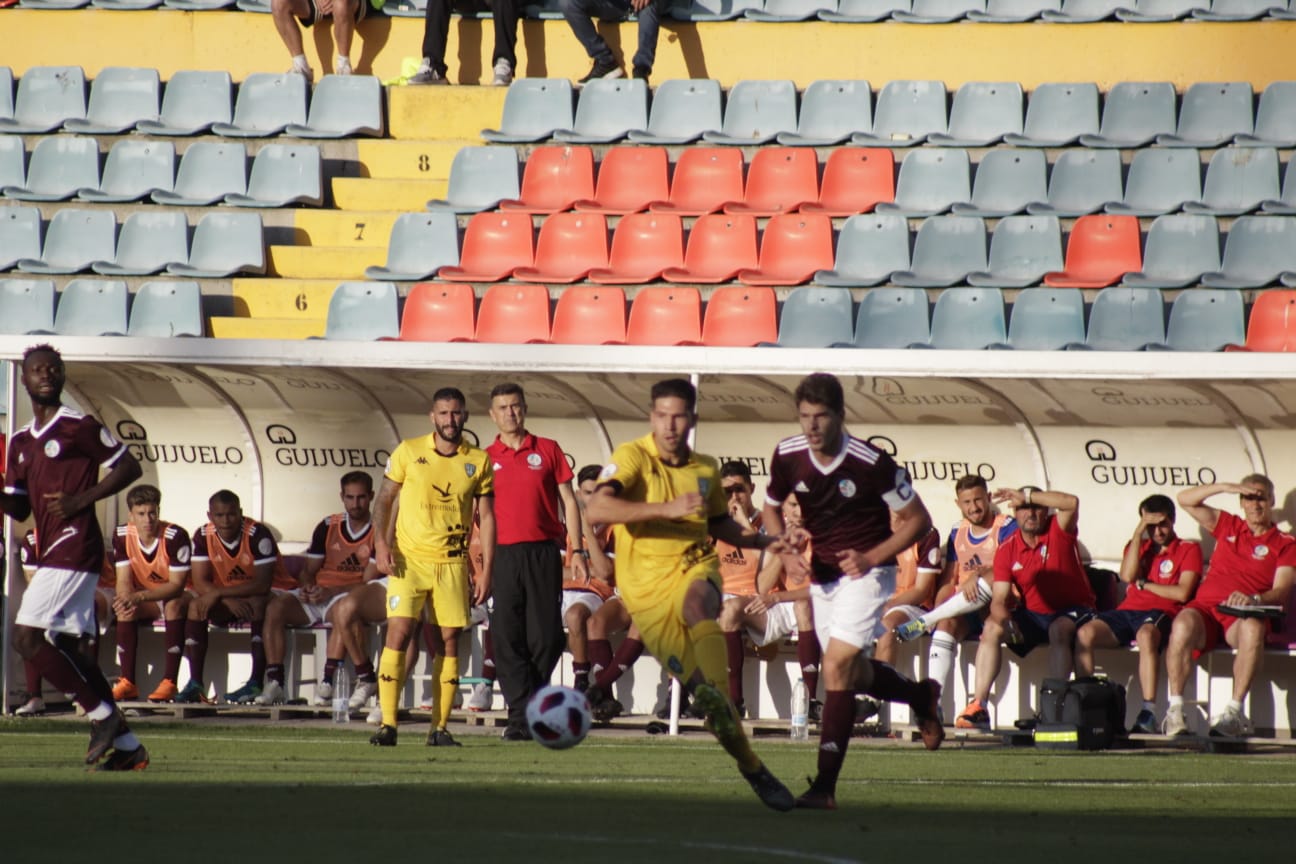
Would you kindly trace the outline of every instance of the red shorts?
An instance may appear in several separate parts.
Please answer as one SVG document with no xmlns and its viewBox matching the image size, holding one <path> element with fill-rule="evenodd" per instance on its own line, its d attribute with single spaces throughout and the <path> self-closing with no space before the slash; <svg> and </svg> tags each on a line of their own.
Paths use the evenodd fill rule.
<svg viewBox="0 0 1296 864">
<path fill-rule="evenodd" d="M 1194 599 L 1185 605 L 1183 609 L 1194 609 L 1202 615 L 1204 623 L 1204 645 L 1193 652 L 1194 660 L 1206 653 L 1227 644 L 1225 638 L 1229 628 L 1240 618 L 1217 611 L 1216 603 Z M 1266 622 L 1266 632 L 1272 632 L 1272 622 Z"/>
</svg>

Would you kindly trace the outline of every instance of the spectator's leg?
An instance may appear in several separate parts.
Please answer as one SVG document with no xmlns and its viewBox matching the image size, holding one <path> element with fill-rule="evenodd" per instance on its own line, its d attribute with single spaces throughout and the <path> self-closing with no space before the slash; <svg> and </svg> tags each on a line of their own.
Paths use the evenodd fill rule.
<svg viewBox="0 0 1296 864">
<path fill-rule="evenodd" d="M 424 35 L 422 45 L 423 58 L 430 61 L 430 69 L 443 79 L 446 75 L 447 69 L 445 59 L 452 8 L 450 0 L 429 0 L 426 11 Z"/>
<path fill-rule="evenodd" d="M 665 17 L 670 7 L 671 0 L 649 0 L 648 5 L 638 12 L 638 23 L 637 27 L 638 41 L 637 50 L 633 58 L 633 70 L 637 77 L 647 77 L 651 72 L 655 62 L 655 56 L 661 19 Z"/>
<path fill-rule="evenodd" d="M 506 61 L 511 75 L 518 65 L 515 52 L 520 11 L 520 0 L 491 0 L 491 8 L 493 17 L 494 41 L 492 64 L 498 67 L 499 61 Z"/>
<path fill-rule="evenodd" d="M 1076 628 L 1075 621 L 1066 615 L 1059 615 L 1050 624 L 1048 629 L 1049 639 L 1049 662 L 1048 667 L 1050 676 L 1066 680 L 1072 673 Z"/>
<path fill-rule="evenodd" d="M 1231 625 L 1225 639 L 1235 650 L 1233 669 L 1233 701 L 1240 705 L 1244 702 L 1256 675 L 1262 667 L 1265 640 L 1267 633 L 1267 624 L 1265 619 L 1239 619 Z"/>
<path fill-rule="evenodd" d="M 351 74 L 350 56 L 353 37 L 357 22 L 362 17 L 361 12 L 367 8 L 369 0 L 334 0 L 333 26 L 336 54 L 335 68 L 338 74 Z"/>
<path fill-rule="evenodd" d="M 1177 696 L 1178 703 L 1182 705 L 1182 699 L 1191 665 L 1193 651 L 1204 646 L 1205 635 L 1204 624 L 1201 614 L 1196 609 L 1186 608 L 1178 613 L 1173 622 L 1169 642 L 1165 652 L 1168 690 L 1172 706 Z"/>
<path fill-rule="evenodd" d="M 1139 649 L 1139 676 L 1142 698 L 1145 703 L 1154 703 L 1156 699 L 1162 638 L 1160 630 L 1153 624 L 1143 624 L 1136 633 L 1136 643 Z M 1092 622 L 1081 629 L 1088 629 Z M 1112 643 L 1116 642 L 1113 636 Z"/>
<path fill-rule="evenodd" d="M 306 75 L 309 80 L 313 78 L 313 73 L 305 57 L 302 34 L 298 22 L 303 26 L 308 27 L 312 26 L 316 17 L 316 10 L 312 0 L 271 0 L 271 14 L 276 30 L 292 58 L 293 71 Z"/>
<path fill-rule="evenodd" d="M 617 61 L 609 46 L 597 31 L 593 18 L 616 20 L 626 17 L 629 9 L 628 2 L 621 4 L 616 3 L 611 0 L 561 0 L 560 7 L 564 17 L 576 37 L 596 65 L 614 65 Z"/>
</svg>

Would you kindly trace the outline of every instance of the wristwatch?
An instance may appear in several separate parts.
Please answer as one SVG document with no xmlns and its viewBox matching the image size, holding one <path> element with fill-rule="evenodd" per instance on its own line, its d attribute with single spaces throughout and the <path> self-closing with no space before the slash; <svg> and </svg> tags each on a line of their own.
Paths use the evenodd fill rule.
<svg viewBox="0 0 1296 864">
<path fill-rule="evenodd" d="M 1135 581 L 1137 586 L 1140 590 L 1146 590 L 1147 580 L 1144 578 L 1140 578 Z"/>
</svg>

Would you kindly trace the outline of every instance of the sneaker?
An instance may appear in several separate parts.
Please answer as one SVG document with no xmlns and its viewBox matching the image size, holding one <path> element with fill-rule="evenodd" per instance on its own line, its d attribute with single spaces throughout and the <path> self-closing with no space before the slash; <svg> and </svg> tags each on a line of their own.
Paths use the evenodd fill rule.
<svg viewBox="0 0 1296 864">
<path fill-rule="evenodd" d="M 294 74 L 303 76 L 308 84 L 313 83 L 314 77 L 314 70 L 307 64 L 301 64 L 296 63 L 288 70 L 288 74 Z"/>
<path fill-rule="evenodd" d="M 1150 710 L 1146 709 L 1142 709 L 1137 716 L 1136 720 L 1131 732 L 1141 734 L 1157 734 L 1157 723 L 1154 713 Z"/>
<path fill-rule="evenodd" d="M 91 736 L 85 759 L 86 764 L 93 765 L 105 756 L 113 747 L 113 741 L 120 735 L 128 731 L 128 727 L 121 712 L 114 706 L 110 715 L 105 719 L 91 722 Z"/>
<path fill-rule="evenodd" d="M 590 687 L 590 674 L 586 672 L 582 672 L 574 674 L 573 685 L 573 689 L 583 693 Z"/>
<path fill-rule="evenodd" d="M 397 730 L 395 726 L 381 725 L 378 732 L 369 738 L 371 746 L 394 747 L 397 743 Z"/>
<path fill-rule="evenodd" d="M 941 684 L 932 679 L 926 679 L 917 685 L 925 691 L 918 704 L 910 706 L 924 745 L 927 750 L 935 750 L 939 748 L 945 736 L 943 724 L 940 715 L 940 706 Z"/>
<path fill-rule="evenodd" d="M 350 61 L 348 57 L 339 56 L 335 62 L 335 74 L 342 76 L 348 76 L 353 74 L 353 69 Z"/>
<path fill-rule="evenodd" d="M 507 86 L 512 83 L 514 76 L 513 65 L 506 59 L 501 58 L 494 64 L 492 86 Z"/>
<path fill-rule="evenodd" d="M 500 738 L 505 741 L 528 741 L 534 739 L 531 731 L 525 723 L 509 723 L 503 731 Z"/>
<path fill-rule="evenodd" d="M 173 701 L 177 698 L 178 690 L 176 683 L 172 680 L 168 678 L 164 678 L 159 684 L 155 690 L 149 694 L 147 698 L 149 702 L 160 703 Z"/>
<path fill-rule="evenodd" d="M 139 692 L 135 684 L 124 677 L 120 677 L 114 684 L 112 690 L 112 695 L 114 702 L 139 700 Z"/>
<path fill-rule="evenodd" d="M 462 745 L 456 741 L 448 730 L 442 729 L 434 729 L 429 732 L 426 741 L 426 746 L 433 747 L 461 747 Z"/>
<path fill-rule="evenodd" d="M 647 67 L 635 65 L 633 69 L 633 78 L 646 81 L 649 80 L 651 73 L 651 69 Z"/>
<path fill-rule="evenodd" d="M 821 724 L 822 720 L 822 702 L 816 699 L 810 699 L 808 706 L 808 722 L 817 725 Z"/>
<path fill-rule="evenodd" d="M 358 680 L 349 701 L 349 707 L 353 710 L 358 710 L 364 708 L 370 698 L 377 696 L 378 692 L 378 684 L 376 680 L 362 680 Z"/>
<path fill-rule="evenodd" d="M 424 59 L 417 72 L 408 79 L 407 83 L 411 85 L 446 85 L 448 82 L 442 73 L 435 70 L 432 66 L 429 57 Z"/>
<path fill-rule="evenodd" d="M 740 772 L 749 783 L 753 790 L 764 804 L 772 809 L 782 812 L 791 811 L 797 804 L 788 788 L 772 774 L 763 763 L 758 770 L 751 774 Z M 700 685 L 699 691 L 708 685 Z"/>
<path fill-rule="evenodd" d="M 1232 710 L 1227 710 L 1213 720 L 1209 732 L 1210 737 L 1242 738 L 1248 737 L 1251 730 L 1249 721 L 1239 712 Z"/>
<path fill-rule="evenodd" d="M 233 704 L 252 704 L 256 698 L 262 691 L 262 687 L 254 681 L 248 680 L 244 685 L 232 692 L 227 694 L 226 701 Z"/>
<path fill-rule="evenodd" d="M 22 705 L 17 708 L 13 713 L 17 716 L 35 716 L 44 714 L 46 710 L 46 706 L 42 698 L 38 697 L 31 697 Z"/>
<path fill-rule="evenodd" d="M 578 86 L 583 85 L 597 79 L 614 79 L 623 77 L 623 73 L 619 65 L 614 62 L 604 61 L 595 61 L 589 73 L 584 77 L 578 81 Z"/>
<path fill-rule="evenodd" d="M 365 719 L 367 724 L 377 726 L 382 725 L 382 710 L 380 705 L 375 704 L 370 710 Z"/>
<path fill-rule="evenodd" d="M 1181 706 L 1172 706 L 1168 709 L 1162 724 L 1162 733 L 1172 737 L 1191 735 Z"/>
<path fill-rule="evenodd" d="M 173 702 L 184 704 L 211 704 L 211 700 L 206 696 L 202 687 L 201 683 L 195 680 L 191 680 L 174 698 Z"/>
<path fill-rule="evenodd" d="M 896 638 L 902 642 L 906 642 L 914 640 L 926 634 L 928 630 L 920 617 L 905 623 L 895 628 L 893 632 Z"/>
<path fill-rule="evenodd" d="M 624 711 L 624 707 L 619 701 L 604 694 L 602 690 L 596 686 L 592 686 L 585 692 L 591 707 L 591 717 L 594 721 L 605 723 L 621 715 Z"/>
<path fill-rule="evenodd" d="M 149 764 L 149 754 L 145 747 L 142 745 L 130 751 L 113 750 L 107 759 L 94 767 L 93 771 L 138 771 L 146 769 Z"/>
<path fill-rule="evenodd" d="M 493 687 L 491 682 L 475 684 L 466 705 L 469 711 L 477 712 L 490 711 L 493 705 Z"/>
<path fill-rule="evenodd" d="M 881 705 L 879 701 L 869 696 L 861 696 L 856 699 L 856 705 L 855 722 L 863 722 L 879 714 L 881 709 Z"/>
<path fill-rule="evenodd" d="M 332 703 L 333 689 L 333 684 L 326 682 L 320 682 L 316 687 L 316 692 L 313 701 L 314 706 L 319 707 L 331 707 Z"/>
<path fill-rule="evenodd" d="M 260 693 L 256 695 L 252 701 L 255 705 L 265 706 L 283 704 L 286 700 L 286 693 L 283 685 L 276 681 L 268 680 L 265 686 Z"/>
<path fill-rule="evenodd" d="M 834 793 L 820 789 L 816 779 L 810 779 L 809 789 L 795 800 L 795 808 L 802 809 L 833 810 L 837 809 Z"/>
<path fill-rule="evenodd" d="M 979 700 L 973 699 L 955 721 L 955 727 L 961 729 L 988 728 L 990 724 L 990 717 L 984 705 Z"/>
</svg>

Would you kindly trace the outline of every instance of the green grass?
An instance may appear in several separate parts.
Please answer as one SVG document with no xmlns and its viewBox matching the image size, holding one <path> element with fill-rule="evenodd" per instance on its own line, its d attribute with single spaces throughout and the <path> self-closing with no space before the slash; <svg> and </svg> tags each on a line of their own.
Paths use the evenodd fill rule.
<svg viewBox="0 0 1296 864">
<path fill-rule="evenodd" d="M 58 721 L 0 722 L 0 825 L 5 861 L 82 860 L 90 852 L 110 860 L 263 861 L 412 861 L 713 862 L 938 860 L 1012 862 L 1028 856 L 1045 863 L 1193 860 L 1248 862 L 1270 853 L 1289 859 L 1296 798 L 1296 755 L 1230 756 L 1156 751 L 1104 754 L 1048 753 L 1031 749 L 949 748 L 934 754 L 909 746 L 854 746 L 848 756 L 835 812 L 776 813 L 761 807 L 726 756 L 708 738 L 594 737 L 569 752 L 549 752 L 534 744 L 505 744 L 492 737 L 461 734 L 465 747 L 446 752 L 423 747 L 424 724 L 408 725 L 399 747 L 381 750 L 367 745 L 368 728 L 140 724 L 137 729 L 153 754 L 149 770 L 129 775 L 88 774 L 79 763 L 86 737 L 84 726 Z M 813 746 L 761 739 L 756 746 L 773 771 L 799 793 L 816 760 Z"/>
</svg>

